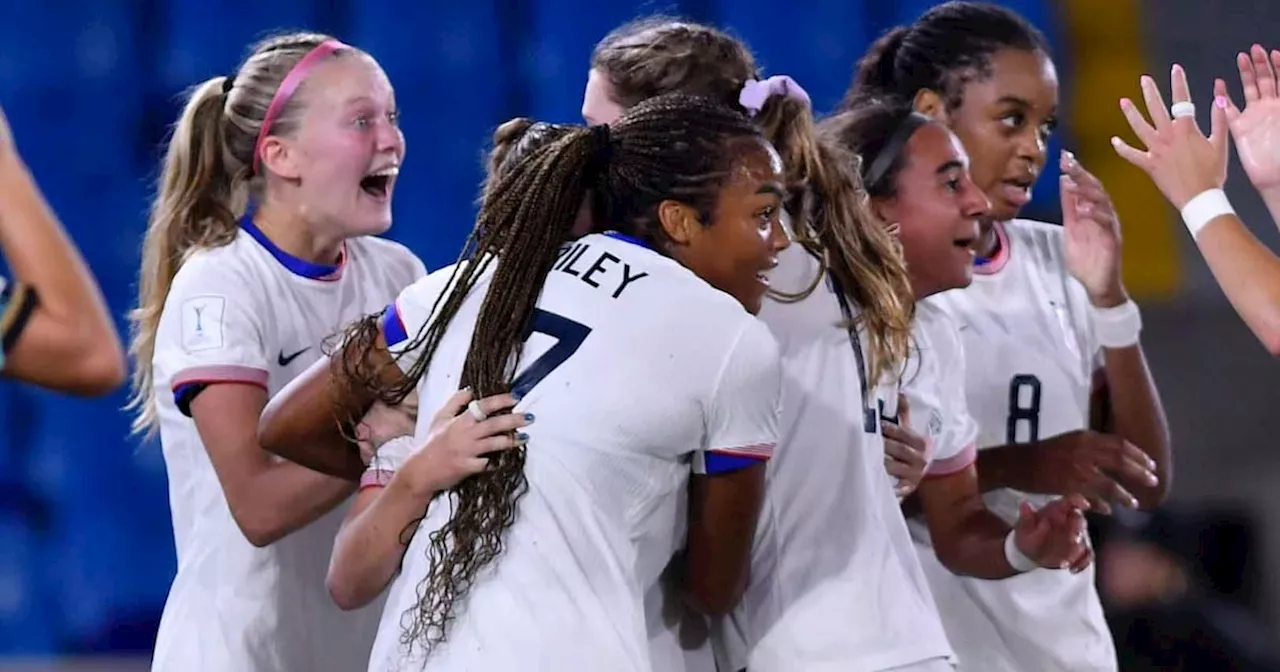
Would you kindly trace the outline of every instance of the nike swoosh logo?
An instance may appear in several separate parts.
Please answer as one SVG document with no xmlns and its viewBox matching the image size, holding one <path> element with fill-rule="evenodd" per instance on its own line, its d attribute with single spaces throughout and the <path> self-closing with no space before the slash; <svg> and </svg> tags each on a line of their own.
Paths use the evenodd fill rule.
<svg viewBox="0 0 1280 672">
<path fill-rule="evenodd" d="M 277 364 L 282 367 L 287 366 L 294 360 L 305 352 L 310 349 L 310 345 L 290 355 L 286 356 L 283 350 L 278 355 Z"/>
</svg>

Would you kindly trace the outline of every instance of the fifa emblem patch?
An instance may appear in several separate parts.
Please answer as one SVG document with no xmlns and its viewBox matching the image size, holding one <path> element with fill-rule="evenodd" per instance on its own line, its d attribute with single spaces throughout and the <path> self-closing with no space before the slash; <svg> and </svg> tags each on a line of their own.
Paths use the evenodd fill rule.
<svg viewBox="0 0 1280 672">
<path fill-rule="evenodd" d="M 183 302 L 181 309 L 182 347 L 189 352 L 194 352 L 217 349 L 224 347 L 223 325 L 225 313 L 226 299 L 219 295 L 203 295 L 189 298 Z"/>
</svg>

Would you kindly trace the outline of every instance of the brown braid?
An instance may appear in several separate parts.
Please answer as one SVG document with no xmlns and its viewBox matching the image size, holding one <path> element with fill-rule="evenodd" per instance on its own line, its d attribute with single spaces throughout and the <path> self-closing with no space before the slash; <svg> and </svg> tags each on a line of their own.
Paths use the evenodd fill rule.
<svg viewBox="0 0 1280 672">
<path fill-rule="evenodd" d="M 761 138 L 760 130 L 742 114 L 704 98 L 674 95 L 658 97 L 637 106 L 608 129 L 573 128 L 562 137 L 535 150 L 488 185 L 474 231 L 446 289 L 431 311 L 433 318 L 406 347 L 422 354 L 399 385 L 387 385 L 375 370 L 363 365 L 377 339 L 377 317 L 370 317 L 351 329 L 336 373 L 351 390 L 369 390 L 385 403 L 394 404 L 406 396 L 426 372 L 452 320 L 482 275 L 492 268 L 492 277 L 478 316 L 460 382 L 482 397 L 510 391 L 517 358 L 537 300 L 561 246 L 568 238 L 581 201 L 590 191 L 600 220 L 663 251 L 669 243 L 658 217 L 659 204 L 670 199 L 680 201 L 700 212 L 703 224 L 710 224 L 717 197 L 735 165 L 738 141 Z M 427 650 L 444 641 L 457 608 L 481 570 L 503 553 L 503 533 L 514 521 L 517 503 L 528 487 L 524 473 L 525 449 L 518 448 L 491 455 L 491 469 L 462 481 L 447 494 L 454 509 L 448 522 L 430 536 L 428 574 L 418 585 L 418 604 L 405 615 L 403 641 L 408 647 L 419 643 Z"/>
</svg>

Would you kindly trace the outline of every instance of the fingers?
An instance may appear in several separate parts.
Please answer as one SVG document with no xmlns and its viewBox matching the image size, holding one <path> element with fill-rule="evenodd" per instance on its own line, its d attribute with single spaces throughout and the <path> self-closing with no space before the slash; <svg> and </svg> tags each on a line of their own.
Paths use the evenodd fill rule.
<svg viewBox="0 0 1280 672">
<path fill-rule="evenodd" d="M 899 394 L 898 403 L 899 425 L 906 427 L 910 427 L 910 407 L 907 395 Z"/>
<path fill-rule="evenodd" d="M 1115 152 L 1123 159 L 1129 163 L 1145 171 L 1148 171 L 1149 159 L 1149 155 L 1145 152 L 1134 148 L 1118 137 L 1112 136 L 1111 143 Z"/>
<path fill-rule="evenodd" d="M 434 415 L 435 420 L 449 419 L 459 415 L 474 398 L 474 395 L 469 386 L 456 392 L 449 397 L 438 412 Z"/>
<path fill-rule="evenodd" d="M 1160 130 L 1168 127 L 1171 123 L 1170 113 L 1154 79 L 1147 75 L 1143 75 L 1140 80 L 1140 86 L 1147 109 L 1148 114 L 1155 129 Z"/>
<path fill-rule="evenodd" d="M 1070 559 L 1068 570 L 1073 574 L 1077 574 L 1087 569 L 1092 562 L 1094 557 L 1092 549 L 1084 544 L 1079 550 L 1074 558 Z"/>
<path fill-rule="evenodd" d="M 1222 107 L 1225 111 L 1226 118 L 1229 125 L 1234 123 L 1239 117 L 1241 112 L 1231 96 L 1224 79 L 1215 79 L 1215 107 Z M 1220 105 L 1216 99 L 1223 99 Z"/>
<path fill-rule="evenodd" d="M 481 439 L 471 444 L 467 450 L 467 454 L 479 456 L 527 445 L 528 435 L 524 433 L 513 434 L 507 433 Z"/>
<path fill-rule="evenodd" d="M 1190 91 L 1185 71 L 1179 64 L 1174 64 L 1171 68 L 1171 93 L 1172 103 L 1187 102 L 1192 102 Z"/>
<path fill-rule="evenodd" d="M 1246 107 L 1259 99 L 1259 94 L 1257 86 L 1257 79 L 1254 72 L 1252 61 L 1250 55 L 1243 52 L 1237 53 L 1236 62 L 1238 71 L 1245 99 Z"/>
<path fill-rule="evenodd" d="M 1139 506 L 1136 498 L 1123 486 L 1115 480 L 1099 472 L 1096 487 L 1096 491 L 1109 501 L 1135 510 Z"/>
<path fill-rule="evenodd" d="M 1228 117 L 1230 101 L 1226 94 L 1226 86 L 1224 80 L 1216 79 L 1214 87 L 1214 99 L 1210 110 L 1211 118 L 1211 125 L 1209 141 L 1224 157 L 1227 150 L 1227 141 L 1229 121 Z"/>
<path fill-rule="evenodd" d="M 492 415 L 504 410 L 514 407 L 518 401 L 514 395 L 510 393 L 502 393 L 504 394 L 493 395 L 479 400 L 479 406 L 486 416 Z"/>
<path fill-rule="evenodd" d="M 926 439 L 922 436 L 913 432 L 902 425 L 888 422 L 882 423 L 882 435 L 885 440 L 886 446 L 891 442 L 895 442 L 904 444 L 918 454 L 922 456 L 926 448 Z"/>
<path fill-rule="evenodd" d="M 468 431 L 472 436 L 482 437 L 511 432 L 522 427 L 529 425 L 535 420 L 532 413 L 506 413 L 489 417 L 484 421 L 476 424 Z"/>
<path fill-rule="evenodd" d="M 1171 68 L 1171 96 L 1174 104 L 1181 102 L 1192 103 L 1186 72 L 1180 64 L 1174 64 Z M 1195 129 L 1197 133 L 1203 135 L 1195 115 L 1187 117 L 1173 118 L 1174 125 L 1189 125 Z"/>
<path fill-rule="evenodd" d="M 1277 94 L 1276 75 L 1267 52 L 1261 45 L 1255 44 L 1250 51 L 1252 69 L 1254 73 L 1259 99 L 1275 98 Z"/>
<path fill-rule="evenodd" d="M 1158 131 L 1146 119 L 1133 101 L 1127 98 L 1121 98 L 1120 103 L 1121 111 L 1133 132 L 1146 148 L 1152 147 L 1155 143 Z"/>
</svg>

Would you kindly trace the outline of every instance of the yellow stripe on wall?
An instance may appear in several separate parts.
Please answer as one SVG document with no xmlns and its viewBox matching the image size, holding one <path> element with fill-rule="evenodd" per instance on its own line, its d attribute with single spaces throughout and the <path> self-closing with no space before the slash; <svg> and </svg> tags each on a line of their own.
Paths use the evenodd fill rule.
<svg viewBox="0 0 1280 672">
<path fill-rule="evenodd" d="M 1110 144 L 1110 137 L 1118 135 L 1135 145 L 1133 135 L 1117 106 L 1121 96 L 1141 101 L 1138 81 L 1141 74 L 1152 74 L 1160 82 L 1160 73 L 1149 69 L 1142 43 L 1139 0 L 1060 0 L 1059 11 L 1070 52 L 1072 75 L 1071 89 L 1067 92 L 1069 120 L 1077 147 L 1072 148 L 1085 166 L 1104 182 L 1121 218 L 1124 238 L 1123 269 L 1128 290 L 1138 298 L 1167 298 L 1178 290 L 1183 270 L 1172 210 L 1145 174 L 1116 155 Z M 1167 86 L 1167 75 L 1161 88 Z"/>
</svg>

